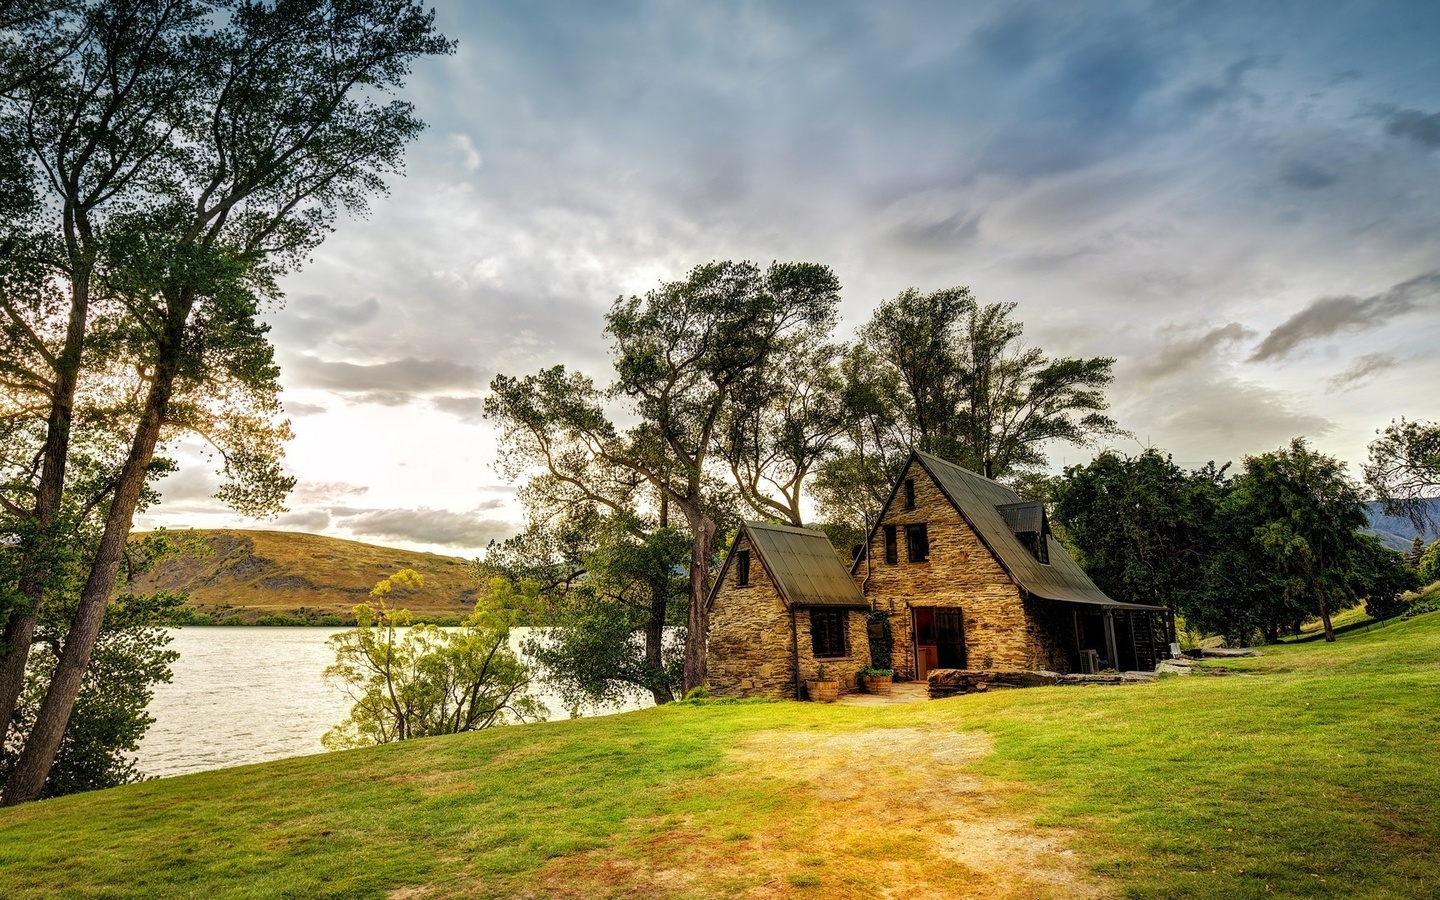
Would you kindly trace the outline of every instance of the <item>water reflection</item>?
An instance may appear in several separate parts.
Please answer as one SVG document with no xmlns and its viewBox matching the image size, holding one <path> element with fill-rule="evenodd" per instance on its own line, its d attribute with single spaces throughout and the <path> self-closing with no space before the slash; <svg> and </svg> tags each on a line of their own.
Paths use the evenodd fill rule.
<svg viewBox="0 0 1440 900">
<path fill-rule="evenodd" d="M 322 752 L 320 737 L 348 714 L 350 701 L 323 680 L 322 671 L 335 659 L 325 640 L 342 629 L 311 627 L 187 627 L 172 630 L 172 648 L 179 652 L 172 683 L 158 686 L 149 710 L 156 720 L 136 753 L 140 770 L 148 775 L 167 776 Z M 543 687 L 535 692 L 545 704 L 552 720 L 569 717 L 569 711 Z M 514 629 L 510 644 L 515 651 L 530 629 Z M 623 708 L 636 709 L 653 705 L 647 694 Z M 581 710 L 586 715 L 602 714 L 618 710 Z"/>
</svg>

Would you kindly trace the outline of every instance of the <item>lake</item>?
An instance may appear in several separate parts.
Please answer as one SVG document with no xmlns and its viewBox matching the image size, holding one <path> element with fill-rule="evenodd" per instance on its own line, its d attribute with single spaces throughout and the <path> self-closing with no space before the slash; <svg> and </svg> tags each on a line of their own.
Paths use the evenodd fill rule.
<svg viewBox="0 0 1440 900">
<path fill-rule="evenodd" d="M 147 776 L 167 776 L 322 752 L 321 735 L 348 715 L 350 700 L 323 680 L 322 671 L 335 660 L 326 639 L 344 629 L 311 627 L 251 627 L 191 627 L 172 629 L 172 647 L 181 657 L 172 665 L 173 682 L 157 686 L 149 711 L 156 720 L 137 751 L 138 768 Z M 541 685 L 534 693 L 546 703 L 551 719 L 568 718 L 569 712 Z M 531 629 L 514 629 L 510 645 L 515 649 Z M 636 709 L 652 705 L 649 695 L 623 708 Z M 588 716 L 620 710 L 583 710 Z"/>
</svg>

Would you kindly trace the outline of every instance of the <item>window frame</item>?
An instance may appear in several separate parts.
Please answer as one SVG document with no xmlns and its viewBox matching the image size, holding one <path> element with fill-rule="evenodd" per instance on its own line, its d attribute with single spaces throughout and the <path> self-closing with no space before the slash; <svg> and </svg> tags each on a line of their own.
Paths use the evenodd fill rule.
<svg viewBox="0 0 1440 900">
<path fill-rule="evenodd" d="M 850 654 L 848 634 L 848 609 L 828 609 L 810 608 L 809 613 L 812 646 L 812 655 L 817 659 L 836 659 L 847 658 Z M 839 644 L 838 653 L 834 651 L 833 642 L 838 639 Z"/>
<path fill-rule="evenodd" d="M 897 526 L 893 524 L 882 525 L 882 532 L 884 544 L 884 559 L 886 564 L 893 565 L 898 564 L 898 537 Z"/>
<path fill-rule="evenodd" d="M 914 523 L 905 525 L 906 531 L 907 559 L 908 563 L 922 563 L 929 562 L 930 550 L 927 523 Z M 917 554 L 917 549 L 923 548 L 924 552 Z M 917 542 L 914 537 L 918 534 L 921 539 Z"/>
</svg>

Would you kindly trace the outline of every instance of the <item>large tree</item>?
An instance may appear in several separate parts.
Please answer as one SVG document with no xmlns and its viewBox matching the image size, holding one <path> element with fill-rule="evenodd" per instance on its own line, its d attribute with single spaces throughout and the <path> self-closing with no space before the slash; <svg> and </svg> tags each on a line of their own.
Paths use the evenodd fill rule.
<svg viewBox="0 0 1440 900">
<path fill-rule="evenodd" d="M 65 260 L 84 264 L 62 270 L 71 287 L 70 331 L 111 350 L 139 372 L 128 451 L 111 490 L 104 529 L 62 651 L 28 741 L 5 789 L 5 804 L 23 802 L 39 795 L 94 647 L 136 508 L 163 440 L 178 429 L 190 429 L 213 443 L 229 480 L 221 496 L 244 511 L 276 510 L 290 483 L 279 474 L 278 452 L 288 427 L 277 419 L 277 371 L 259 314 L 262 303 L 279 296 L 276 278 L 294 267 L 323 239 L 340 211 L 363 212 L 367 197 L 384 190 L 383 175 L 399 169 L 403 147 L 422 127 L 409 104 L 385 96 L 401 84 L 413 59 L 451 47 L 433 28 L 432 16 L 409 0 L 368 0 L 330 5 L 295 0 L 216 2 L 135 2 L 98 5 L 73 68 L 53 87 L 60 98 L 110 96 L 126 116 L 86 111 L 76 135 L 83 141 L 101 135 L 97 148 L 72 160 L 74 139 L 64 137 L 69 118 L 57 117 L 55 134 L 43 133 L 34 154 L 47 164 L 52 156 L 74 168 L 98 157 L 104 161 L 75 193 L 76 178 L 47 167 L 53 187 L 64 201 Z M 85 203 L 104 204 L 123 197 L 102 230 L 78 215 Z M 68 426 L 51 416 L 44 459 L 63 468 L 65 453 L 49 446 Z M 92 292 L 104 301 L 107 315 L 93 322 L 77 295 Z M 58 369 L 79 376 L 83 357 Z"/>
<path fill-rule="evenodd" d="M 1227 487 L 1224 467 L 1209 466 L 1187 473 L 1159 450 L 1148 449 L 1136 457 L 1127 457 L 1109 450 L 1088 464 L 1068 467 L 1054 488 L 1053 514 L 1084 569 L 1108 595 L 1125 602 L 1160 604 L 1191 618 L 1205 606 L 1205 574 L 1217 544 L 1216 509 Z"/>
<path fill-rule="evenodd" d="M 880 305 L 860 333 L 860 342 L 846 368 L 851 381 L 847 393 L 851 403 L 851 447 L 823 465 L 818 485 L 821 504 L 828 509 L 843 509 L 854 478 L 861 477 L 872 495 L 893 480 L 911 448 L 933 453 L 975 470 L 1014 481 L 1044 466 L 1046 448 L 1052 441 L 1084 446 L 1099 437 L 1120 434 L 1114 421 L 1103 414 L 1108 405 L 1103 390 L 1112 382 L 1112 358 L 1053 358 L 1023 342 L 1023 324 L 1013 319 L 1014 303 L 979 304 L 967 288 L 958 287 L 925 294 L 911 288 Z"/>
<path fill-rule="evenodd" d="M 1364 471 L 1366 484 L 1383 504 L 1387 515 L 1406 515 L 1418 531 L 1424 532 L 1427 527 L 1437 525 L 1436 503 L 1440 495 L 1440 423 L 1402 420 L 1391 422 L 1369 446 L 1369 459 Z"/>
<path fill-rule="evenodd" d="M 486 414 L 506 427 L 506 438 L 531 453 L 534 467 L 572 486 L 582 480 L 569 474 L 596 465 L 605 478 L 629 479 L 650 486 L 659 502 L 683 518 L 691 539 L 684 681 L 687 690 L 705 683 L 709 576 L 717 529 L 717 516 L 726 480 L 715 455 L 726 417 L 761 380 L 775 379 L 778 362 L 792 342 L 830 327 L 838 301 L 839 282 L 827 267 L 803 263 L 776 263 L 763 270 L 753 263 L 725 261 L 698 266 L 684 281 L 668 282 L 644 295 L 618 298 L 606 316 L 606 335 L 611 339 L 616 371 L 614 382 L 602 395 L 589 380 L 556 368 L 522 380 L 503 376 L 495 378 Z M 608 401 L 619 403 L 636 424 L 622 431 L 613 424 L 603 405 Z"/>
<path fill-rule="evenodd" d="M 840 450 L 841 441 L 853 418 L 845 403 L 845 385 L 839 362 L 844 348 L 828 342 L 824 331 L 782 350 L 772 371 L 763 372 L 742 386 L 721 424 L 719 451 L 730 471 L 740 498 L 756 515 L 798 527 L 804 525 L 803 499 L 816 468 Z"/>
<path fill-rule="evenodd" d="M 1245 475 L 1238 480 L 1230 497 L 1249 511 L 1254 537 L 1275 570 L 1284 576 L 1285 596 L 1304 612 L 1321 617 L 1327 642 L 1336 639 L 1330 615 L 1342 602 L 1355 600 L 1354 570 L 1365 551 L 1362 530 L 1368 524 L 1359 487 L 1345 475 L 1345 463 L 1312 449 L 1303 438 L 1296 438 L 1285 448 L 1245 459 Z"/>
</svg>

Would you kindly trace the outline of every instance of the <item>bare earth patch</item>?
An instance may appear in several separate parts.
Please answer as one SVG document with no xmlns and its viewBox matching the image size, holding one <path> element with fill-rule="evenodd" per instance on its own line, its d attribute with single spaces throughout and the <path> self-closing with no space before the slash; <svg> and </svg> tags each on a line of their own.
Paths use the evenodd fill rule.
<svg viewBox="0 0 1440 900">
<path fill-rule="evenodd" d="M 872 728 L 836 735 L 787 730 L 757 733 L 731 753 L 723 775 L 708 780 L 698 800 L 714 795 L 714 813 L 691 815 L 637 841 L 554 860 L 542 876 L 536 897 L 867 897 L 924 900 L 944 898 L 1104 898 L 1112 894 L 1066 846 L 1072 834 L 1065 829 L 1039 828 L 1007 811 L 1004 785 L 968 773 L 967 765 L 990 751 L 986 735 L 914 728 Z M 736 805 L 735 799 L 757 796 L 765 799 Z"/>
</svg>

